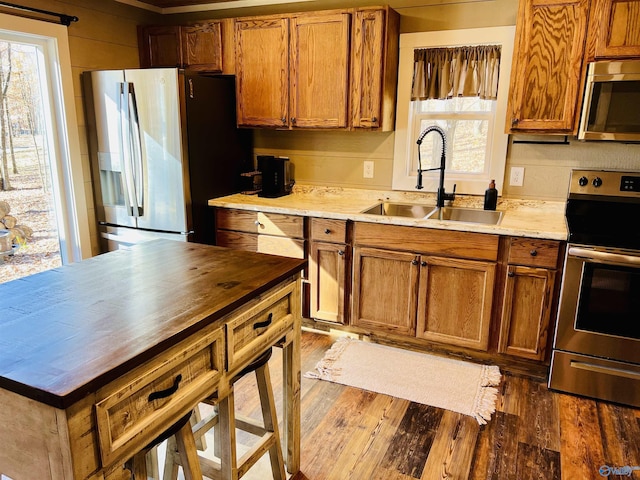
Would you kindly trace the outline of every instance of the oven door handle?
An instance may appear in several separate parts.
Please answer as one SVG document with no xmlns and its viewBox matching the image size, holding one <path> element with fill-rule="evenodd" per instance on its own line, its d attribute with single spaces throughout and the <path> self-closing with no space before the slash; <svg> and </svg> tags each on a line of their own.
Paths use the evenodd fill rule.
<svg viewBox="0 0 640 480">
<path fill-rule="evenodd" d="M 570 367 L 597 373 L 612 375 L 631 379 L 636 380 L 640 380 L 640 374 L 635 372 L 619 368 L 596 365 L 591 363 L 574 360 L 570 360 Z"/>
<path fill-rule="evenodd" d="M 568 250 L 568 255 L 575 257 L 582 258 L 598 262 L 610 264 L 615 264 L 625 266 L 640 266 L 640 257 L 629 255 L 599 251 L 586 248 L 574 247 L 570 247 Z"/>
</svg>

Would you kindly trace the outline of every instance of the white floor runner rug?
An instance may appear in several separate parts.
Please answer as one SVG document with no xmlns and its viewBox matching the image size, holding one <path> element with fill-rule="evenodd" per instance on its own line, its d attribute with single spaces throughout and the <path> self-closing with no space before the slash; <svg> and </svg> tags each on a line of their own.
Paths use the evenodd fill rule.
<svg viewBox="0 0 640 480">
<path fill-rule="evenodd" d="M 317 365 L 314 371 L 305 373 L 305 377 L 325 380 L 374 392 L 388 395 L 472 416 L 481 424 L 486 424 L 495 410 L 497 391 L 496 385 L 500 383 L 501 375 L 498 366 L 478 365 L 462 361 L 370 343 L 347 337 L 340 337 Z"/>
</svg>

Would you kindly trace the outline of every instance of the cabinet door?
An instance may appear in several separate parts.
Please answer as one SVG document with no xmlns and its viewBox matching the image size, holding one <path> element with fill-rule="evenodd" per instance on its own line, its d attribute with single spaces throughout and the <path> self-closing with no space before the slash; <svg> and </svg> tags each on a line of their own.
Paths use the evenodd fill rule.
<svg viewBox="0 0 640 480">
<path fill-rule="evenodd" d="M 321 128 L 343 128 L 347 126 L 347 107 L 349 59 L 349 31 L 350 15 L 346 13 L 339 14 L 306 14 L 291 18 L 290 110 L 292 126 L 300 128 L 308 127 Z"/>
<path fill-rule="evenodd" d="M 382 95 L 385 37 L 385 10 L 367 10 L 354 12 L 351 69 L 351 104 L 352 126 L 356 128 L 376 128 L 380 126 L 382 102 Z"/>
<path fill-rule="evenodd" d="M 238 20 L 235 24 L 236 42 L 236 67 L 237 121 L 239 125 L 248 126 L 285 127 L 289 125 L 288 120 L 289 77 L 288 72 L 289 45 L 288 38 L 288 18 L 267 19 Z"/>
<path fill-rule="evenodd" d="M 509 133 L 525 131 L 571 134 L 576 132 L 579 100 L 581 93 L 583 57 L 585 49 L 585 41 L 589 0 L 521 0 L 518 14 L 506 127 Z"/>
<path fill-rule="evenodd" d="M 200 24 L 195 24 L 181 27 L 182 31 L 183 59 L 185 66 L 193 70 L 213 72 L 222 72 L 222 51 L 221 28 L 220 22 L 207 22 Z"/>
<path fill-rule="evenodd" d="M 311 317 L 324 320 L 346 324 L 345 309 L 346 281 L 347 266 L 349 262 L 349 254 L 346 244 L 339 244 L 316 242 L 312 242 L 310 250 L 310 262 L 309 266 L 311 291 Z"/>
<path fill-rule="evenodd" d="M 416 255 L 410 253 L 360 247 L 354 247 L 354 279 L 352 324 L 363 328 L 380 330 L 393 333 L 415 335 L 415 323 L 417 307 L 417 292 L 419 265 Z"/>
<path fill-rule="evenodd" d="M 554 289 L 555 275 L 555 270 L 509 265 L 505 290 L 498 352 L 536 360 L 544 360 L 549 334 L 551 304 Z"/>
<path fill-rule="evenodd" d="M 488 347 L 489 333 L 496 264 L 492 262 L 436 257 L 422 257 L 421 262 L 418 307 L 418 327 L 417 336 L 429 340 L 486 351 Z"/>
<path fill-rule="evenodd" d="M 183 65 L 181 35 L 181 30 L 179 26 L 150 26 L 141 28 L 141 65 L 144 67 L 179 67 Z"/>
<path fill-rule="evenodd" d="M 590 30 L 590 42 L 594 41 L 595 58 L 640 57 L 640 0 L 595 0 L 592 8 Z"/>
</svg>

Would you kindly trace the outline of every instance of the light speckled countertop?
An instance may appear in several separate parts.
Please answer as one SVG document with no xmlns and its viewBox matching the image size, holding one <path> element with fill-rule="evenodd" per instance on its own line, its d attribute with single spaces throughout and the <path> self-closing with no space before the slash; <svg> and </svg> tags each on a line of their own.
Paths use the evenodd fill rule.
<svg viewBox="0 0 640 480">
<path fill-rule="evenodd" d="M 351 189 L 336 187 L 322 187 L 303 185 L 296 185 L 291 195 L 275 198 L 265 198 L 254 195 L 236 194 L 209 200 L 209 206 L 306 216 L 369 222 L 374 223 L 454 230 L 558 240 L 567 240 L 568 233 L 564 214 L 565 202 L 534 200 L 498 199 L 497 210 L 503 212 L 502 219 L 498 225 L 491 225 L 390 216 L 363 214 L 362 211 L 382 201 L 388 201 L 414 203 L 435 206 L 435 193 L 428 193 Z M 483 196 L 457 195 L 452 206 L 483 208 Z"/>
</svg>

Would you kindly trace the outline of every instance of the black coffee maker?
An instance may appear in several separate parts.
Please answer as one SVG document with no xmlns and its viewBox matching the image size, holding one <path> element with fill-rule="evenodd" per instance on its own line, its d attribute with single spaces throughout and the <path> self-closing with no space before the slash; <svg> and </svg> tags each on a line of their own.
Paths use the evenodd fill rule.
<svg viewBox="0 0 640 480">
<path fill-rule="evenodd" d="M 258 169 L 262 174 L 262 189 L 258 196 L 265 197 L 274 198 L 287 195 L 291 192 L 294 182 L 290 177 L 290 173 L 291 165 L 288 157 L 279 157 L 268 155 L 257 155 Z"/>
</svg>

